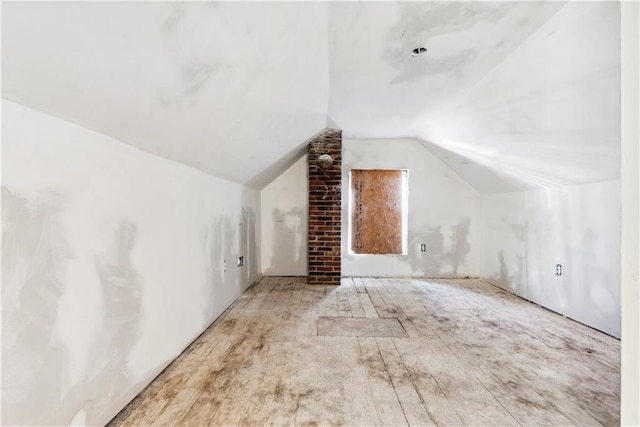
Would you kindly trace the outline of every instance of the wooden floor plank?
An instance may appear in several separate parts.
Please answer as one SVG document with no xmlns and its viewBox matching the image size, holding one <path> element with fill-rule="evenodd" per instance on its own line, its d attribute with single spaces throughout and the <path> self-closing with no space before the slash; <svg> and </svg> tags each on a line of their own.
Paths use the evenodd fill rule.
<svg viewBox="0 0 640 427">
<path fill-rule="evenodd" d="M 364 287 L 363 279 L 361 278 L 353 278 L 353 282 L 356 289 L 357 293 L 367 293 L 365 285 Z"/>
<path fill-rule="evenodd" d="M 379 318 L 378 313 L 375 307 L 372 302 L 368 293 L 358 293 L 358 297 L 361 305 L 364 311 L 365 317 L 372 318 Z"/>
<path fill-rule="evenodd" d="M 615 425 L 619 424 L 620 341 L 532 304 L 480 279 L 435 279 L 343 278 L 340 286 L 309 286 L 304 277 L 264 277 L 233 303 L 219 318 L 111 422 L 110 426 L 183 425 L 349 425 L 358 426 L 381 425 Z M 345 336 L 318 336 L 318 318 L 366 322 Z M 407 337 L 378 337 L 373 319 L 399 322 Z"/>
<path fill-rule="evenodd" d="M 360 295 L 356 293 L 348 293 L 348 299 L 350 306 L 352 317 L 367 317 L 364 309 L 360 300 Z"/>
<path fill-rule="evenodd" d="M 409 425 L 436 425 L 435 420 L 431 418 L 426 406 L 417 390 L 410 374 L 396 348 L 392 339 L 388 338 L 375 338 L 386 368 L 389 374 L 397 396 L 405 417 Z"/>
</svg>

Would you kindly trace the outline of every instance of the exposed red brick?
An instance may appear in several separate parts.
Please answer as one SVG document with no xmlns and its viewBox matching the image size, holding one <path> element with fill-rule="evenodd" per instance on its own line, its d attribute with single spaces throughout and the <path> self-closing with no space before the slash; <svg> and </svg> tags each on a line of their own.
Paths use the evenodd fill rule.
<svg viewBox="0 0 640 427">
<path fill-rule="evenodd" d="M 342 130 L 327 130 L 310 142 L 308 147 L 309 161 L 308 167 L 309 185 L 309 239 L 308 256 L 309 262 L 309 284 L 320 284 L 339 285 L 341 272 L 341 196 Z M 333 160 L 333 164 L 327 169 L 321 169 L 317 163 L 317 158 L 323 154 L 329 154 Z"/>
</svg>

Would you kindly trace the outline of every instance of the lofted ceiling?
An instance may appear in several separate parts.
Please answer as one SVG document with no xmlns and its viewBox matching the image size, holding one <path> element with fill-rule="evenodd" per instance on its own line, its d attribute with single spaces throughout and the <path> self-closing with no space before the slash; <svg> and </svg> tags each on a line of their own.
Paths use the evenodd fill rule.
<svg viewBox="0 0 640 427">
<path fill-rule="evenodd" d="M 234 181 L 259 187 L 275 177 L 271 169 L 303 146 L 304 142 L 325 127 L 328 89 L 327 3 L 170 2 L 3 2 L 2 25 L 2 89 L 4 97 L 80 124 L 156 155 L 186 164 L 208 173 Z"/>
<path fill-rule="evenodd" d="M 619 178 L 620 112 L 620 19 L 618 2 L 372 2 L 196 3 L 86 2 L 2 3 L 2 96 L 82 125 L 141 149 L 227 179 L 261 188 L 301 153 L 307 140 L 326 126 L 343 129 L 345 138 L 416 138 L 482 192 L 511 191 L 530 187 L 605 181 Z M 422 46 L 427 52 L 414 56 L 411 51 Z"/>
</svg>

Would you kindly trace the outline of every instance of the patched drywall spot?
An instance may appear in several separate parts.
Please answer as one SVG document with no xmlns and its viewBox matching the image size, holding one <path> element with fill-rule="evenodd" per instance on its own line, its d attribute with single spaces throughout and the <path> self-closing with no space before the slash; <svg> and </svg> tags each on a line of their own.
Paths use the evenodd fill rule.
<svg viewBox="0 0 640 427">
<path fill-rule="evenodd" d="M 223 247 L 224 258 L 227 263 L 226 265 L 227 283 L 233 284 L 235 287 L 239 287 L 238 279 L 239 277 L 235 263 L 235 259 L 238 254 L 237 251 L 239 248 L 236 239 L 238 238 L 237 233 L 237 227 L 232 220 L 227 217 L 224 217 L 222 223 L 223 240 L 225 243 Z"/>
<path fill-rule="evenodd" d="M 84 402 L 80 409 L 76 413 L 69 422 L 69 426 L 84 426 L 91 425 L 90 422 L 93 411 L 94 402 L 90 400 L 85 402 Z"/>
<path fill-rule="evenodd" d="M 141 292 L 140 278 L 131 261 L 131 253 L 137 238 L 138 230 L 136 225 L 128 221 L 122 221 L 114 233 L 114 239 L 110 248 L 95 258 L 95 267 L 101 283 L 106 318 L 114 320 L 118 323 L 124 322 L 128 323 L 137 317 L 140 308 Z M 130 345 L 134 331 L 125 331 L 125 328 L 118 328 L 121 332 L 126 332 L 127 339 L 122 341 Z"/>
<path fill-rule="evenodd" d="M 222 65 L 198 59 L 194 59 L 175 69 L 177 83 L 176 81 L 177 90 L 161 90 L 156 93 L 155 98 L 158 104 L 164 107 L 168 107 L 185 102 L 190 102 L 193 106 L 197 99 L 196 95 L 203 90 L 215 73 L 223 67 Z"/>
<path fill-rule="evenodd" d="M 219 65 L 218 65 L 200 60 L 192 60 L 192 61 L 184 65 L 181 70 L 182 79 L 185 85 L 184 94 L 187 95 L 192 95 L 201 90 L 213 74 L 215 70 L 219 68 Z"/>
<path fill-rule="evenodd" d="M 604 318 L 617 310 L 619 305 L 618 296 L 614 292 L 615 287 L 611 286 L 613 280 L 610 272 L 611 266 L 603 265 L 603 260 L 597 255 L 597 248 L 602 248 L 605 244 L 594 229 L 590 228 L 586 228 L 583 233 L 580 247 L 574 248 L 573 252 L 578 254 L 577 258 L 581 258 L 583 269 L 580 273 L 584 276 L 582 282 L 586 287 L 588 291 L 583 295 L 589 299 L 589 304 L 596 305 L 600 308 L 600 312 L 593 315 Z M 569 270 L 570 275 L 573 270 Z"/>
<path fill-rule="evenodd" d="M 512 225 L 509 229 L 513 232 L 514 240 L 523 248 L 524 254 L 514 254 L 516 269 L 510 269 L 510 264 L 505 258 L 505 250 L 500 250 L 497 254 L 499 271 L 488 277 L 491 282 L 526 298 L 527 296 L 527 286 L 528 282 L 527 271 L 527 234 L 529 229 L 528 222 L 523 225 Z"/>
<path fill-rule="evenodd" d="M 203 288 L 203 302 L 205 326 L 211 323 L 224 307 L 222 305 L 232 302 L 220 298 L 227 298 L 230 292 L 220 290 L 229 286 L 239 288 L 249 280 L 249 275 L 255 271 L 257 275 L 256 255 L 251 255 L 252 250 L 257 253 L 257 239 L 255 229 L 255 214 L 244 208 L 237 221 L 225 216 L 218 218 L 209 228 L 205 241 L 207 256 L 207 263 L 206 282 Z M 238 268 L 237 261 L 238 256 L 243 256 L 246 262 L 245 266 Z M 245 253 L 248 247 L 250 252 Z"/>
<path fill-rule="evenodd" d="M 463 220 L 458 224 L 452 227 L 453 234 L 452 235 L 452 248 L 450 254 L 452 264 L 453 274 L 456 275 L 458 271 L 458 267 L 463 263 L 466 256 L 470 251 L 471 247 L 469 241 L 470 224 L 471 220 L 468 218 Z"/>
<path fill-rule="evenodd" d="M 509 278 L 509 273 L 507 265 L 504 258 L 504 250 L 500 250 L 498 254 L 499 265 L 500 267 L 499 276 L 492 276 L 491 278 L 494 283 L 498 284 L 504 287 L 510 287 Z"/>
<path fill-rule="evenodd" d="M 223 265 L 224 257 L 222 228 L 224 219 L 220 218 L 212 224 L 207 232 L 206 244 L 207 262 L 207 268 L 206 281 L 203 294 L 204 308 L 204 320 L 207 325 L 213 320 L 216 311 L 215 306 L 215 287 L 224 283 L 224 267 Z"/>
<path fill-rule="evenodd" d="M 301 208 L 294 208 L 288 211 L 283 211 L 279 209 L 275 209 L 273 213 L 274 237 L 270 266 L 266 269 L 265 273 L 270 274 L 277 274 L 281 272 L 289 270 L 291 265 L 295 265 L 306 252 L 307 248 L 306 235 L 304 235 L 304 226 L 306 225 L 307 217 L 305 210 Z"/>
<path fill-rule="evenodd" d="M 110 246 L 103 252 L 97 255 L 94 262 L 101 286 L 104 310 L 104 323 L 100 328 L 100 336 L 96 337 L 97 347 L 102 352 L 91 359 L 100 367 L 98 377 L 92 380 L 98 383 L 104 382 L 108 390 L 109 395 L 118 395 L 131 386 L 131 377 L 128 373 L 127 367 L 127 359 L 135 344 L 138 337 L 141 303 L 143 290 L 140 277 L 132 263 L 131 253 L 138 237 L 138 229 L 136 225 L 123 219 L 113 234 L 113 240 Z"/>
<path fill-rule="evenodd" d="M 42 424 L 47 422 L 42 414 L 58 413 L 68 357 L 67 353 L 54 334 L 59 300 L 63 292 L 67 266 L 71 253 L 64 228 L 58 218 L 64 205 L 64 198 L 59 192 L 49 191 L 20 194 L 2 186 L 2 193 L 2 385 L 2 425 Z"/>
<path fill-rule="evenodd" d="M 60 350 L 54 351 L 55 338 L 42 339 L 50 348 L 39 351 L 45 361 L 43 369 L 46 373 L 37 377 L 37 393 L 32 393 L 16 415 L 19 424 L 69 424 L 89 425 L 93 424 L 94 409 L 99 413 L 105 403 L 100 401 L 96 409 L 94 396 L 103 396 L 113 401 L 131 391 L 133 375 L 128 368 L 128 357 L 137 343 L 142 295 L 141 279 L 131 261 L 131 253 L 137 239 L 137 225 L 123 220 L 114 231 L 112 243 L 94 256 L 94 265 L 100 284 L 102 303 L 102 320 L 92 341 L 84 378 L 69 385 L 69 358 Z M 55 322 L 38 319 L 40 327 L 53 326 Z M 39 414 L 45 414 L 47 419 L 38 419 Z M 3 424 L 6 419 L 7 412 L 3 410 Z M 12 388 L 4 388 L 6 384 L 3 376 L 3 388 L 7 390 Z M 19 365 L 12 361 L 14 367 Z"/>
<path fill-rule="evenodd" d="M 171 11 L 168 17 L 164 20 L 160 26 L 161 33 L 168 35 L 176 31 L 176 30 L 185 19 L 187 16 L 187 4 L 183 3 L 170 3 Z"/>
<path fill-rule="evenodd" d="M 246 207 L 242 209 L 242 215 L 240 225 L 240 242 L 241 248 L 240 255 L 244 256 L 245 262 L 243 277 L 245 286 L 251 283 L 258 275 L 258 250 L 257 227 L 257 221 L 255 212 L 251 209 Z"/>
<path fill-rule="evenodd" d="M 412 237 L 409 247 L 414 248 L 423 243 L 427 244 L 427 251 L 423 257 L 411 256 L 410 263 L 413 271 L 421 271 L 425 275 L 443 275 L 454 276 L 458 275 L 458 270 L 460 266 L 464 264 L 466 256 L 470 253 L 471 247 L 469 240 L 471 218 L 462 218 L 458 224 L 451 226 L 449 236 L 449 241 L 446 245 L 442 226 L 435 226 L 429 227 L 428 231 L 424 232 L 411 233 Z"/>
<path fill-rule="evenodd" d="M 527 297 L 528 275 L 528 253 L 527 236 L 529 232 L 529 225 L 527 221 L 522 225 L 516 225 L 512 226 L 515 235 L 519 242 L 522 242 L 522 247 L 523 253 L 515 255 L 517 268 L 509 279 L 515 292 L 526 297 Z"/>
</svg>

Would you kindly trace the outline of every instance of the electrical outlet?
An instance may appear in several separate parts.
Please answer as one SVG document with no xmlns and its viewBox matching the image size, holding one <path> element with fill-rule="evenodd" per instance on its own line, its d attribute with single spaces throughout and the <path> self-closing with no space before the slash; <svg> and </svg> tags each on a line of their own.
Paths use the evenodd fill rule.
<svg viewBox="0 0 640 427">
<path fill-rule="evenodd" d="M 421 252 L 426 252 L 427 248 L 426 249 L 426 244 L 421 244 Z"/>
<path fill-rule="evenodd" d="M 245 257 L 242 256 L 238 257 L 237 263 L 237 267 L 240 267 L 244 266 L 244 258 Z"/>
<path fill-rule="evenodd" d="M 227 261 L 225 260 L 223 260 L 223 272 L 226 272 L 227 270 Z"/>
<path fill-rule="evenodd" d="M 562 274 L 562 265 L 560 264 L 556 264 L 556 270 L 555 275 L 557 276 L 561 276 Z"/>
</svg>

